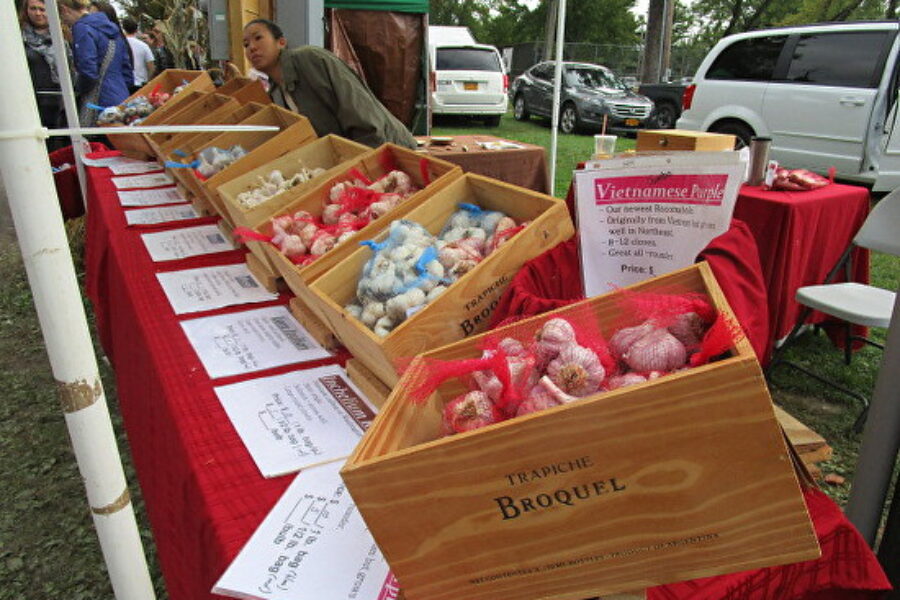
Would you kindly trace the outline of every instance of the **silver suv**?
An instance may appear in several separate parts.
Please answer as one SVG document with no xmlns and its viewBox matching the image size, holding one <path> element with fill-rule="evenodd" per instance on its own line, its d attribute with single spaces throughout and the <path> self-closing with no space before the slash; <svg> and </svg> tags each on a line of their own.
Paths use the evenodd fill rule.
<svg viewBox="0 0 900 600">
<path fill-rule="evenodd" d="M 900 131 L 896 99 L 900 90 L 898 21 L 815 25 L 756 31 L 724 37 L 703 60 L 691 85 L 685 91 L 683 102 L 685 110 L 677 123 L 678 128 L 734 134 L 746 144 L 753 135 L 772 138 L 771 156 L 786 167 L 805 168 L 824 173 L 833 166 L 841 177 L 873 184 L 876 191 L 889 190 L 900 185 Z"/>
<path fill-rule="evenodd" d="M 573 133 L 580 130 L 601 129 L 605 115 L 607 121 L 607 129 L 614 132 L 634 131 L 645 126 L 653 108 L 653 102 L 646 97 L 636 93 L 609 69 L 603 66 L 586 63 L 564 62 L 563 67 L 559 127 L 563 133 Z M 535 65 L 516 78 L 511 87 L 510 93 L 513 103 L 515 120 L 526 120 L 531 115 L 550 117 L 553 103 L 553 82 L 555 61 L 547 61 Z"/>
</svg>

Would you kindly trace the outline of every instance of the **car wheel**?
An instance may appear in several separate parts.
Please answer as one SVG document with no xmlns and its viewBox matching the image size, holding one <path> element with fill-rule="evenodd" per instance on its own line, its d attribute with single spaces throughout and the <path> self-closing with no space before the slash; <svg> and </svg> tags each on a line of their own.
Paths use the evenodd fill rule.
<svg viewBox="0 0 900 600">
<path fill-rule="evenodd" d="M 661 103 L 655 107 L 653 120 L 655 128 L 662 129 L 668 129 L 674 127 L 678 116 L 676 107 L 669 103 Z"/>
<path fill-rule="evenodd" d="M 486 127 L 499 127 L 501 120 L 501 116 L 498 115 L 496 116 L 485 117 L 483 121 Z"/>
<path fill-rule="evenodd" d="M 737 150 L 749 146 L 751 139 L 755 134 L 751 128 L 742 122 L 734 121 L 728 121 L 715 124 L 708 131 L 715 133 L 730 134 L 736 137 L 734 150 Z"/>
<path fill-rule="evenodd" d="M 561 132 L 568 134 L 575 133 L 579 127 L 579 120 L 576 108 L 573 104 L 567 103 L 561 110 L 559 122 L 559 128 Z"/>
<path fill-rule="evenodd" d="M 524 97 L 521 93 L 515 97 L 514 102 L 514 116 L 515 120 L 519 121 L 523 121 L 528 120 L 529 116 L 525 103 Z"/>
</svg>

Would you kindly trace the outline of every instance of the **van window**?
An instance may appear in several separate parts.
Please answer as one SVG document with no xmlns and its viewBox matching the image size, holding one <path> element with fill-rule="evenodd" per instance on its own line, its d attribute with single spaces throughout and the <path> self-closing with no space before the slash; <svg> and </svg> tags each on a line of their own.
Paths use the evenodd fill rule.
<svg viewBox="0 0 900 600">
<path fill-rule="evenodd" d="M 436 54 L 436 70 L 445 71 L 481 71 L 502 72 L 501 66 L 498 55 L 490 49 L 468 48 L 438 48 Z"/>
<path fill-rule="evenodd" d="M 715 60 L 708 70 L 705 78 L 720 80 L 740 80 L 767 81 L 771 78 L 787 36 L 766 36 L 743 39 L 736 42 L 724 49 Z"/>
<path fill-rule="evenodd" d="M 857 32 L 834 32 L 805 34 L 800 36 L 793 54 L 786 79 L 790 82 L 849 87 L 877 87 L 880 77 L 883 60 L 883 48 L 889 37 L 889 31 L 859 31 Z"/>
</svg>

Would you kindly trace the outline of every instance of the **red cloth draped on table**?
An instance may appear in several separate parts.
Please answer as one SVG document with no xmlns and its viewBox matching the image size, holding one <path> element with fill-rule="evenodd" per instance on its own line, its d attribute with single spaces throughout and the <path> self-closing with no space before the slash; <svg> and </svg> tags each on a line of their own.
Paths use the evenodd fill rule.
<svg viewBox="0 0 900 600">
<path fill-rule="evenodd" d="M 798 287 L 823 283 L 825 278 L 864 222 L 869 212 L 869 192 L 865 187 L 837 184 L 831 184 L 819 189 L 801 192 L 768 191 L 756 186 L 742 186 L 735 206 L 734 217 L 747 223 L 755 238 L 768 291 L 769 314 L 772 342 L 786 336 L 799 318 L 802 307 L 794 300 Z M 853 282 L 868 283 L 869 255 L 867 250 L 858 249 L 852 254 L 850 270 Z M 808 322 L 822 322 L 827 316 L 815 312 Z M 866 328 L 854 328 L 854 335 L 865 335 Z M 846 281 L 843 269 L 834 281 Z M 837 343 L 842 340 L 836 331 L 832 338 Z"/>
<path fill-rule="evenodd" d="M 75 161 L 73 146 L 68 146 L 54 151 L 49 154 L 49 159 L 52 167 L 59 168 L 68 163 L 69 167 L 53 174 L 55 185 L 60 206 L 64 219 L 73 219 L 82 216 L 85 212 Z M 90 152 L 97 152 L 106 151 L 107 147 L 100 143 L 90 143 Z"/>
<path fill-rule="evenodd" d="M 714 239 L 696 258 L 708 261 L 733 310 L 758 356 L 763 358 L 769 335 L 765 288 L 752 235 L 744 223 L 733 221 L 731 228 L 724 234 Z M 533 316 L 584 298 L 578 254 L 578 242 L 576 236 L 525 264 L 513 279 L 501 298 L 492 318 L 493 327 L 507 318 Z"/>
<path fill-rule="evenodd" d="M 140 238 L 141 233 L 216 222 L 212 217 L 153 226 L 128 227 L 108 170 L 89 168 L 88 179 L 90 184 L 86 253 L 87 290 L 94 307 L 102 343 L 115 369 L 119 404 L 169 597 L 188 600 L 223 598 L 209 591 L 292 480 L 291 476 L 263 479 L 219 402 L 212 386 L 346 360 L 345 354 L 313 363 L 295 364 L 249 375 L 210 380 L 179 324 L 181 320 L 287 303 L 289 297 L 283 294 L 278 300 L 186 315 L 175 315 L 155 275 L 159 272 L 243 262 L 245 250 L 238 250 L 154 264 Z"/>
<path fill-rule="evenodd" d="M 891 586 L 875 556 L 856 529 L 849 522 L 836 504 L 818 489 L 804 489 L 804 496 L 822 551 L 822 556 L 816 560 L 716 577 L 711 577 L 651 588 L 647 591 L 647 600 L 717 599 L 725 600 L 872 600 L 883 597 Z"/>
</svg>

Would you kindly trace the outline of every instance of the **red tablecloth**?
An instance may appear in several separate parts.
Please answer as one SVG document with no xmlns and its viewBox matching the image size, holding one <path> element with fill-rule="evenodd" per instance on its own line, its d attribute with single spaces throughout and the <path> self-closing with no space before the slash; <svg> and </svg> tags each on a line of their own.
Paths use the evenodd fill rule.
<svg viewBox="0 0 900 600">
<path fill-rule="evenodd" d="M 798 287 L 822 283 L 867 217 L 869 210 L 869 193 L 866 188 L 832 183 L 818 190 L 802 192 L 765 191 L 758 187 L 742 186 L 734 211 L 734 217 L 747 223 L 756 240 L 768 292 L 768 305 L 772 341 L 782 338 L 788 334 L 798 318 L 801 308 L 794 298 Z M 867 250 L 856 250 L 852 258 L 852 274 L 855 281 L 868 284 L 869 255 Z M 810 322 L 821 322 L 826 316 L 816 312 Z M 842 272 L 838 280 L 844 280 Z"/>
<path fill-rule="evenodd" d="M 139 237 L 142 232 L 198 224 L 194 221 L 149 228 L 127 228 L 108 170 L 90 168 L 86 263 L 88 293 L 95 309 L 102 341 L 115 369 L 119 404 L 170 598 L 182 600 L 209 599 L 212 586 L 289 484 L 291 476 L 263 479 L 213 392 L 213 385 L 179 325 L 179 320 L 251 308 L 245 306 L 176 317 L 155 276 L 155 272 L 242 262 L 243 252 L 237 251 L 154 264 Z M 298 364 L 250 375 L 216 380 L 217 386 L 252 377 L 296 370 Z M 283 295 L 279 300 L 251 307 L 286 303 L 289 298 Z M 307 367 L 346 358 L 339 357 L 302 366 Z"/>
</svg>

